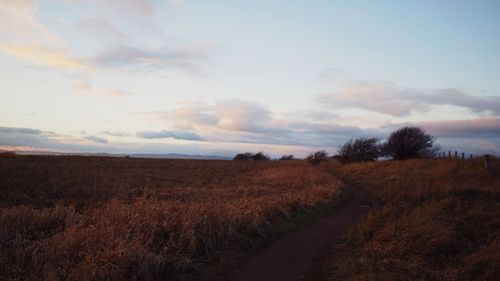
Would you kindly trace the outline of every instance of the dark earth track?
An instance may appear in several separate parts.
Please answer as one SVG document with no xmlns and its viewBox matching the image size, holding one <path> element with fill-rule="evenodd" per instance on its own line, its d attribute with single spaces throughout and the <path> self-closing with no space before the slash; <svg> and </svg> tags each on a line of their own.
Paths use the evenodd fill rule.
<svg viewBox="0 0 500 281">
<path fill-rule="evenodd" d="M 276 241 L 266 248 L 248 260 L 235 270 L 229 280 L 240 281 L 284 281 L 309 280 L 314 273 L 315 267 L 319 260 L 323 251 L 334 241 L 339 238 L 365 214 L 372 208 L 376 206 L 376 202 L 374 198 L 360 187 L 349 187 L 347 190 L 351 195 L 349 200 L 343 206 L 327 217 L 321 219 L 306 225 L 295 232 L 287 235 Z"/>
</svg>

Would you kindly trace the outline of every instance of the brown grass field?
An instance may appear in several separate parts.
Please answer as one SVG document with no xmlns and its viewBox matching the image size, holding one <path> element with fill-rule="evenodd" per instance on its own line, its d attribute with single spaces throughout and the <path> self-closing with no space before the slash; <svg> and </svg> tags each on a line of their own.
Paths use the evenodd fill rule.
<svg viewBox="0 0 500 281">
<path fill-rule="evenodd" d="M 332 162 L 330 169 L 334 170 L 347 184 L 364 186 L 381 200 L 383 206 L 356 225 L 344 239 L 335 243 L 330 250 L 325 264 L 326 270 L 319 279 L 324 280 L 500 280 L 500 161 L 494 158 L 491 171 L 486 171 L 482 166 L 482 159 L 475 159 L 471 169 L 468 163 L 463 164 L 458 160 L 440 160 L 429 160 L 390 161 L 344 165 Z"/>
<path fill-rule="evenodd" d="M 0 158 L 0 280 L 209 280 L 215 277 L 200 269 L 236 258 L 235 252 L 255 249 L 257 242 L 270 240 L 273 229 L 294 220 L 294 216 L 315 207 L 329 205 L 345 184 L 363 186 L 380 200 L 381 207 L 372 211 L 341 239 L 336 241 L 326 253 L 316 276 L 318 280 L 500 280 L 500 160 L 493 159 L 491 171 L 484 170 L 481 159 L 475 159 L 472 167 L 457 160 L 417 160 L 359 163 L 342 165 L 334 160 L 314 167 L 303 161 L 237 161 L 169 160 L 81 157 L 17 156 Z"/>
<path fill-rule="evenodd" d="M 301 161 L 262 162 L 234 161 L 127 159 L 123 158 L 83 157 L 18 156 L 0 158 L 0 280 L 167 280 L 181 278 L 184 273 L 194 271 L 200 266 L 243 244 L 265 238 L 267 229 L 289 219 L 296 212 L 330 202 L 342 187 L 341 183 L 332 175 Z"/>
</svg>

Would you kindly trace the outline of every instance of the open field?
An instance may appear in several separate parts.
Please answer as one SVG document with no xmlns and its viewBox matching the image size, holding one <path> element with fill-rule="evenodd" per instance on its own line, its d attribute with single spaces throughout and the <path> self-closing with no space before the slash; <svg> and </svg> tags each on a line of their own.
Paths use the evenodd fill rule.
<svg viewBox="0 0 500 281">
<path fill-rule="evenodd" d="M 357 185 L 365 188 L 381 200 L 383 207 L 373 212 L 358 224 L 344 239 L 337 241 L 330 251 L 327 259 L 324 263 L 325 271 L 318 279 L 325 280 L 500 280 L 500 160 L 493 159 L 491 171 L 486 171 L 482 166 L 482 159 L 475 159 L 471 169 L 468 163 L 461 164 L 459 160 L 423 160 L 391 161 L 342 165 L 332 162 L 329 167 L 349 185 Z"/>
<path fill-rule="evenodd" d="M 262 162 L 238 161 L 166 160 L 84 157 L 17 157 L 0 159 L 0 249 L 0 280 L 154 280 L 174 278 L 183 272 L 191 271 L 201 263 L 233 247 L 265 237 L 265 228 L 287 220 L 296 211 L 329 202 L 341 188 L 341 183 L 331 175 L 300 161 Z"/>
<path fill-rule="evenodd" d="M 236 257 L 235 251 L 254 249 L 272 236 L 271 230 L 290 221 L 295 214 L 331 202 L 343 185 L 339 178 L 349 186 L 365 189 L 380 200 L 380 207 L 372 211 L 342 238 L 334 242 L 318 263 L 312 276 L 320 280 L 498 280 L 500 259 L 500 161 L 493 158 L 490 172 L 483 169 L 481 159 L 476 159 L 472 167 L 457 160 L 413 160 L 344 164 L 334 161 L 313 167 L 304 161 L 228 161 L 129 159 L 124 158 L 23 156 L 0 159 L 0 266 L 0 280 L 187 280 L 223 278 L 205 265 L 223 263 Z"/>
</svg>

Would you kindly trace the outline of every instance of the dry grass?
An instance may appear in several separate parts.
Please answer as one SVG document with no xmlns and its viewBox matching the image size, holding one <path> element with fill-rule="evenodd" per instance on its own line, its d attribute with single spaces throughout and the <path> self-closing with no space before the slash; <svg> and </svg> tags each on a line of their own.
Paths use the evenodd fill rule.
<svg viewBox="0 0 500 281">
<path fill-rule="evenodd" d="M 392 161 L 346 165 L 335 164 L 331 167 L 348 182 L 364 186 L 383 201 L 383 206 L 372 213 L 355 227 L 344 239 L 333 246 L 327 264 L 327 276 L 329 280 L 500 280 L 500 161 L 494 158 L 492 170 L 488 172 L 482 168 L 481 160 L 476 158 L 472 169 L 456 160 L 426 160 Z"/>
<path fill-rule="evenodd" d="M 330 175 L 303 162 L 291 161 L 269 162 L 251 162 L 129 159 L 86 157 L 24 157 L 0 158 L 0 280 L 156 280 L 175 279 L 180 273 L 192 270 L 201 262 L 236 245 L 243 237 L 264 238 L 266 228 L 286 220 L 296 211 L 329 202 L 340 189 L 341 183 Z"/>
</svg>

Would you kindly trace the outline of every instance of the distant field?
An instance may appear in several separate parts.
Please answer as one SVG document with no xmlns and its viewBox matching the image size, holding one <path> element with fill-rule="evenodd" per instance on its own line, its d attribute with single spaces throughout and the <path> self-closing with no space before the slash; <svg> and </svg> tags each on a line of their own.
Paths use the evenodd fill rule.
<svg viewBox="0 0 500 281">
<path fill-rule="evenodd" d="M 296 211 L 329 202 L 341 188 L 341 183 L 331 175 L 302 161 L 261 162 L 239 161 L 175 160 L 108 158 L 104 157 L 20 156 L 0 159 L 0 280 L 156 280 L 174 278 L 178 272 L 190 271 L 199 263 L 217 253 L 232 247 L 244 237 L 263 237 L 265 228 L 288 219 Z"/>
<path fill-rule="evenodd" d="M 325 264 L 325 273 L 320 280 L 493 280 L 500 280 L 500 159 L 492 159 L 491 171 L 486 171 L 483 167 L 482 159 L 476 158 L 471 168 L 468 162 L 463 164 L 457 159 L 390 161 L 341 165 L 337 163 L 331 163 L 330 168 L 349 185 L 361 185 L 379 198 L 383 206 L 363 220 L 342 240 L 333 245 Z"/>
</svg>

